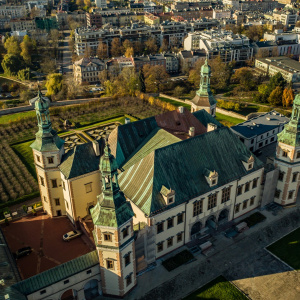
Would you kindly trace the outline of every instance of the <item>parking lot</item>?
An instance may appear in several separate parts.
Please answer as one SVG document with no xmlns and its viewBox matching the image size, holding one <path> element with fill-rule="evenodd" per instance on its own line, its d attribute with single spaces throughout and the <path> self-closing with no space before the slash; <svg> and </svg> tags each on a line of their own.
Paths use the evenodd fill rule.
<svg viewBox="0 0 300 300">
<path fill-rule="evenodd" d="M 17 264 L 20 274 L 23 279 L 30 277 L 60 264 L 66 262 L 91 251 L 91 250 L 81 237 L 75 239 L 68 242 L 63 241 L 62 236 L 73 229 L 69 220 L 65 217 L 61 217 L 52 219 L 46 215 L 39 214 L 38 216 L 27 216 L 17 221 L 13 222 L 8 226 L 3 226 L 2 229 L 11 252 L 14 252 L 23 247 L 29 246 L 34 250 L 31 254 L 17 260 Z"/>
</svg>

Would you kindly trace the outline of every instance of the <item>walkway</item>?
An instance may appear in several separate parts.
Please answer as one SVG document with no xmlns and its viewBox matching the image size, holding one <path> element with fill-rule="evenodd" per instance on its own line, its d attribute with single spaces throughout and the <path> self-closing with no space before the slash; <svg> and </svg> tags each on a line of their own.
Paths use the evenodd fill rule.
<svg viewBox="0 0 300 300">
<path fill-rule="evenodd" d="M 256 300 L 265 299 L 285 299 L 294 300 L 299 299 L 300 275 L 300 271 L 293 271 L 286 265 L 277 259 L 263 248 L 300 226 L 300 209 L 298 205 L 297 207 L 282 210 L 277 216 L 273 216 L 271 212 L 262 211 L 267 217 L 266 221 L 257 225 L 241 234 L 234 240 L 219 235 L 214 243 L 214 250 L 206 257 L 201 254 L 196 254 L 197 260 L 189 264 L 182 266 L 171 272 L 166 271 L 161 264 L 161 260 L 157 260 L 158 266 L 153 270 L 145 273 L 138 278 L 138 285 L 126 299 L 180 299 L 223 273 L 227 279 L 231 280 L 252 299 Z"/>
</svg>

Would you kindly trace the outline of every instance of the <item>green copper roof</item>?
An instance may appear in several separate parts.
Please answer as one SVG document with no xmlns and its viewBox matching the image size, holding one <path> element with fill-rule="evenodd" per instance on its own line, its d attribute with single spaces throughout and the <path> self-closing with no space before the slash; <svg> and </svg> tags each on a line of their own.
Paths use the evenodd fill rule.
<svg viewBox="0 0 300 300">
<path fill-rule="evenodd" d="M 98 255 L 96 250 L 91 252 L 64 263 L 46 271 L 24 280 L 12 286 L 13 289 L 15 289 L 24 295 L 29 295 L 35 292 L 43 289 L 62 280 L 69 278 L 76 274 L 92 267 L 99 264 Z"/>
<path fill-rule="evenodd" d="M 193 112 L 193 115 L 206 127 L 207 127 L 209 122 L 210 123 L 217 125 L 218 128 L 223 127 L 223 125 L 208 113 L 206 110 L 203 109 L 195 112 Z"/>
<path fill-rule="evenodd" d="M 170 133 L 162 129 L 157 129 L 152 130 L 153 131 L 143 143 L 137 149 L 131 156 L 126 163 L 122 167 L 122 169 L 127 169 L 155 150 L 156 149 L 161 148 L 174 143 L 181 141 L 181 140 Z"/>
<path fill-rule="evenodd" d="M 293 104 L 293 109 L 290 121 L 284 127 L 283 131 L 279 133 L 278 132 L 277 138 L 278 136 L 278 142 L 279 142 L 296 147 L 300 146 L 300 94 L 297 94 L 295 98 Z"/>
<path fill-rule="evenodd" d="M 125 195 L 135 203 L 145 214 L 150 215 L 162 210 L 178 205 L 213 190 L 218 187 L 227 184 L 244 176 L 247 174 L 263 167 L 263 163 L 255 157 L 254 166 L 251 171 L 247 171 L 242 162 L 248 160 L 252 154 L 242 142 L 226 126 L 213 131 L 155 150 L 119 175 L 119 184 Z M 175 203 L 170 205 L 166 206 L 160 191 L 164 185 L 168 189 L 175 190 Z M 208 184 L 204 175 L 205 169 L 215 171 L 219 174 L 218 181 L 218 185 L 211 188 Z"/>
<path fill-rule="evenodd" d="M 59 167 L 60 170 L 66 179 L 70 179 L 92 172 L 99 170 L 99 166 L 100 156 L 96 156 L 94 151 L 92 142 L 78 145 L 63 155 L 62 161 Z"/>
<path fill-rule="evenodd" d="M 36 139 L 30 146 L 31 148 L 36 150 L 39 151 L 57 151 L 61 149 L 63 147 L 64 141 L 58 136 L 56 131 L 52 129 L 50 132 L 42 132 L 39 130 L 36 134 Z"/>
</svg>

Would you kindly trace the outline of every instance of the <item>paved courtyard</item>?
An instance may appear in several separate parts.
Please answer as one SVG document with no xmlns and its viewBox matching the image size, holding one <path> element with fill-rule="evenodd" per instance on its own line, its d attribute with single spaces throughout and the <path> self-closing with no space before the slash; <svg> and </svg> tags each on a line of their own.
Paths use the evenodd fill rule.
<svg viewBox="0 0 300 300">
<path fill-rule="evenodd" d="M 78 238 L 70 241 L 71 242 L 64 242 L 62 238 L 63 234 L 73 229 L 69 220 L 65 217 L 61 217 L 52 219 L 45 215 L 40 214 L 37 216 L 28 216 L 12 223 L 8 226 L 1 226 L 11 252 L 14 252 L 20 248 L 27 246 L 31 246 L 34 250 L 29 256 L 23 257 L 17 260 L 17 265 L 22 278 L 24 279 L 32 276 L 87 253 L 92 251 L 82 238 Z"/>
<path fill-rule="evenodd" d="M 258 224 L 241 234 L 236 239 L 229 239 L 221 234 L 217 236 L 214 242 L 214 250 L 206 256 L 198 253 L 195 254 L 197 260 L 191 263 L 169 272 L 162 266 L 159 259 L 157 267 L 150 271 L 145 273 L 138 277 L 138 285 L 126 299 L 161 299 L 165 300 L 170 299 L 181 299 L 200 287 L 222 274 L 231 281 L 251 299 L 256 300 L 264 300 L 283 299 L 296 300 L 300 299 L 300 271 L 295 271 L 268 252 L 265 247 L 300 226 L 300 206 L 283 210 L 275 217 L 271 212 L 265 211 L 261 212 L 268 218 L 263 222 Z M 182 248 L 177 250 L 182 251 Z"/>
</svg>

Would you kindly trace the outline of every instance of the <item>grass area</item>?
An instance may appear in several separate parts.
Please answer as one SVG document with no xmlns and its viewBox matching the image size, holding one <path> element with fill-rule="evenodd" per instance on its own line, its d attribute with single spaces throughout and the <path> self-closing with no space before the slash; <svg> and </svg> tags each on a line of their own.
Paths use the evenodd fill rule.
<svg viewBox="0 0 300 300">
<path fill-rule="evenodd" d="M 242 222 L 246 222 L 249 228 L 250 227 L 251 227 L 265 220 L 267 218 L 264 215 L 259 212 L 255 212 L 255 213 L 246 218 L 241 221 Z"/>
<path fill-rule="evenodd" d="M 215 279 L 201 288 L 196 291 L 183 299 L 184 300 L 210 299 L 213 300 L 247 300 L 248 298 L 232 284 L 226 280 L 223 276 L 220 276 Z"/>
<path fill-rule="evenodd" d="M 230 127 L 240 123 L 244 122 L 245 120 L 232 117 L 218 113 L 216 113 L 216 120 L 217 120 L 224 125 Z"/>
<path fill-rule="evenodd" d="M 35 117 L 36 115 L 35 111 L 26 111 L 28 112 L 14 113 L 16 114 L 5 115 L 0 117 L 0 125 L 7 124 L 14 121 L 20 120 L 27 117 Z"/>
<path fill-rule="evenodd" d="M 11 146 L 22 161 L 25 165 L 30 173 L 36 178 L 36 172 L 34 162 L 33 153 L 31 148 L 30 147 L 31 143 L 32 145 L 33 140 L 32 140 L 30 141 L 29 141 Z"/>
<path fill-rule="evenodd" d="M 162 262 L 162 264 L 169 272 L 190 261 L 194 259 L 194 255 L 187 250 L 185 250 L 168 259 Z"/>
<path fill-rule="evenodd" d="M 162 101 L 167 102 L 177 107 L 181 106 L 185 107 L 190 110 L 191 109 L 191 105 L 177 101 L 167 98 L 163 97 L 157 97 Z"/>
<path fill-rule="evenodd" d="M 286 236 L 274 243 L 268 247 L 266 248 L 270 251 L 293 268 L 297 270 L 300 270 L 300 228 L 298 228 Z"/>
</svg>

